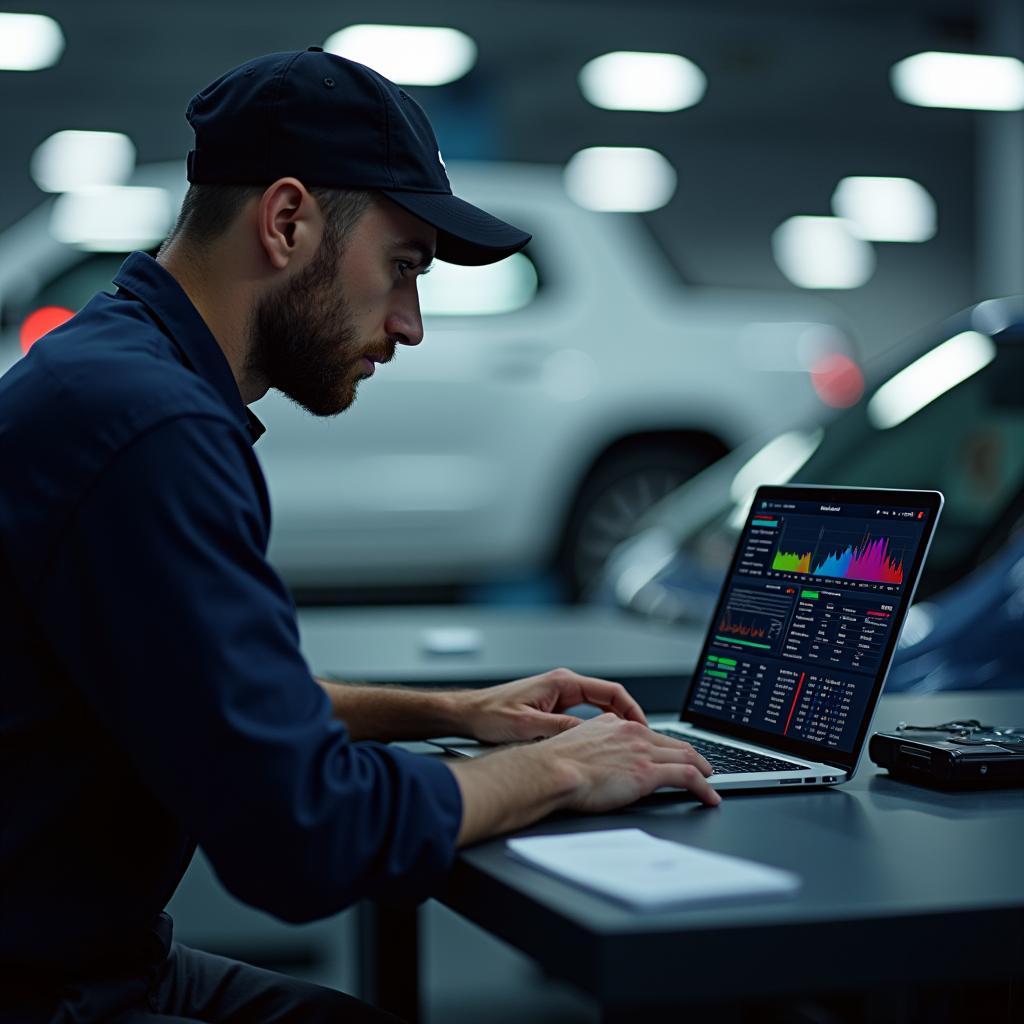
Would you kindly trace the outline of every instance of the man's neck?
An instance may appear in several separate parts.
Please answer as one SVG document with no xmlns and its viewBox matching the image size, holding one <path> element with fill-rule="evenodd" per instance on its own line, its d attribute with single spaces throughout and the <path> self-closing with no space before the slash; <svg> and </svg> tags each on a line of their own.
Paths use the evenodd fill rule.
<svg viewBox="0 0 1024 1024">
<path fill-rule="evenodd" d="M 164 269 L 174 277 L 206 324 L 225 357 L 233 375 L 244 403 L 248 406 L 266 394 L 270 383 L 248 366 L 250 347 L 248 324 L 250 298 L 239 282 L 230 282 L 215 269 L 226 262 L 212 253 L 199 257 L 173 243 L 157 257 Z"/>
</svg>

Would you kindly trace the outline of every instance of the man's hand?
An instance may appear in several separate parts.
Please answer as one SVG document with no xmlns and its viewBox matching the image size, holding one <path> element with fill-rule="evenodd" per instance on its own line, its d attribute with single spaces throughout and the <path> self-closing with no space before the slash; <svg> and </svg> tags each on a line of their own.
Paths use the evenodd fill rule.
<svg viewBox="0 0 1024 1024">
<path fill-rule="evenodd" d="M 659 735 L 638 722 L 607 713 L 539 743 L 499 751 L 483 757 L 451 764 L 463 797 L 463 815 L 458 844 L 466 845 L 496 834 L 524 826 L 558 809 L 600 813 L 628 804 L 665 785 L 688 790 L 708 806 L 717 806 L 722 798 L 705 779 L 713 771 L 707 761 L 686 742 Z"/>
<path fill-rule="evenodd" d="M 572 732 L 555 737 L 531 750 L 531 755 L 553 763 L 574 776 L 574 783 L 563 805 L 567 809 L 594 813 L 608 811 L 634 801 L 662 786 L 669 786 L 689 790 L 708 806 L 717 806 L 722 798 L 705 779 L 712 774 L 711 765 L 689 743 L 659 734 L 634 721 L 624 721 L 611 714 L 605 714 L 586 723 Z"/>
<path fill-rule="evenodd" d="M 397 740 L 456 734 L 494 743 L 521 742 L 550 737 L 579 724 L 581 719 L 561 713 L 571 706 L 588 703 L 629 720 L 647 722 L 640 707 L 620 684 L 580 675 L 562 667 L 533 677 L 476 690 L 449 690 L 353 685 L 317 679 L 330 700 L 334 715 L 346 722 L 352 739 Z"/>
<path fill-rule="evenodd" d="M 559 668 L 539 675 L 483 689 L 460 694 L 460 731 L 484 742 L 499 743 L 536 740 L 554 736 L 581 724 L 581 719 L 562 713 L 565 709 L 581 704 L 591 704 L 619 718 L 646 725 L 646 719 L 639 705 L 620 684 L 578 674 L 568 669 Z"/>
</svg>

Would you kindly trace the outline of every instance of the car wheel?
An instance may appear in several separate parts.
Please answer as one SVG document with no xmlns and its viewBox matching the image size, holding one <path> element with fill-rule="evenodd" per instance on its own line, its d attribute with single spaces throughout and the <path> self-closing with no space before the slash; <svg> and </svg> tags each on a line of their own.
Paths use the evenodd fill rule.
<svg viewBox="0 0 1024 1024">
<path fill-rule="evenodd" d="M 657 503 L 707 464 L 707 460 L 695 452 L 669 446 L 616 451 L 599 463 L 582 487 L 571 513 L 557 567 L 572 598 L 583 596 L 597 583 L 602 569 L 613 550 L 633 533 L 642 517 Z"/>
</svg>

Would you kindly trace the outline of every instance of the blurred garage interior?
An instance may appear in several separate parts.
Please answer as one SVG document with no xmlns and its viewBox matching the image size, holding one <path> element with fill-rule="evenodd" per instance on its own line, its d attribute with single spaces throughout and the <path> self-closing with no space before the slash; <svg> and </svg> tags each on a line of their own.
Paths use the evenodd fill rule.
<svg viewBox="0 0 1024 1024">
<path fill-rule="evenodd" d="M 662 501 L 730 453 L 743 452 L 724 485 L 779 436 L 813 432 L 869 401 L 908 338 L 932 337 L 963 310 L 1024 290 L 1024 9 L 1019 0 L 686 0 L 525 0 L 364 3 L 154 2 L 27 0 L 0 17 L 0 93 L 5 157 L 0 168 L 0 372 L 110 280 L 125 251 L 159 244 L 184 186 L 174 169 L 192 145 L 183 113 L 188 97 L 223 71 L 257 54 L 319 45 L 378 67 L 408 89 L 431 117 L 455 185 L 512 208 L 536 240 L 505 277 L 444 277 L 423 283 L 426 341 L 362 387 L 358 407 L 327 425 L 272 395 L 254 409 L 271 427 L 261 447 L 276 514 L 271 556 L 297 598 L 306 636 L 346 621 L 352 634 L 389 627 L 420 639 L 425 682 L 443 681 L 449 654 L 472 649 L 509 614 L 582 614 L 610 615 L 615 586 L 601 575 Z M 421 909 L 429 951 L 421 964 L 427 1021 L 594 1021 L 597 1011 L 582 996 L 435 903 Z M 276 922 L 228 897 L 200 855 L 170 906 L 180 940 L 359 993 L 357 911 L 301 928 Z M 998 478 L 998 505 L 986 510 L 1006 546 L 1020 535 L 1019 421 L 1024 383 L 1014 370 L 1001 384 L 999 415 L 1015 417 L 1010 447 L 967 452 L 979 477 Z M 129 185 L 137 191 L 114 196 L 135 219 L 118 237 L 78 224 L 75 202 Z M 366 676 L 370 655 L 349 661 L 325 648 L 318 669 Z M 980 549 L 945 585 L 954 586 L 1003 550 Z M 636 624 L 659 644 L 673 625 L 658 616 Z M 885 462 L 890 436 L 879 430 L 872 451 Z M 449 31 L 423 37 L 395 35 L 399 27 Z M 616 614 L 642 620 L 630 594 Z M 155 215 L 138 190 L 159 192 Z M 1001 586 L 1022 563 L 1012 562 L 992 586 Z"/>
</svg>

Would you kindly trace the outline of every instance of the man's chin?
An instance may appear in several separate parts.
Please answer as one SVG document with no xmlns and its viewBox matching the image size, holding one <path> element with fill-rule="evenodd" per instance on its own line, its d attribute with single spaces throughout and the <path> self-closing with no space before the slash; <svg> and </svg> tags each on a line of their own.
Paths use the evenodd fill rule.
<svg viewBox="0 0 1024 1024">
<path fill-rule="evenodd" d="M 329 396 L 317 395 L 301 395 L 281 390 L 284 395 L 308 413 L 319 418 L 328 418 L 336 416 L 343 412 L 354 404 L 356 397 L 355 385 L 346 383 L 343 387 L 342 393 Z"/>
</svg>

